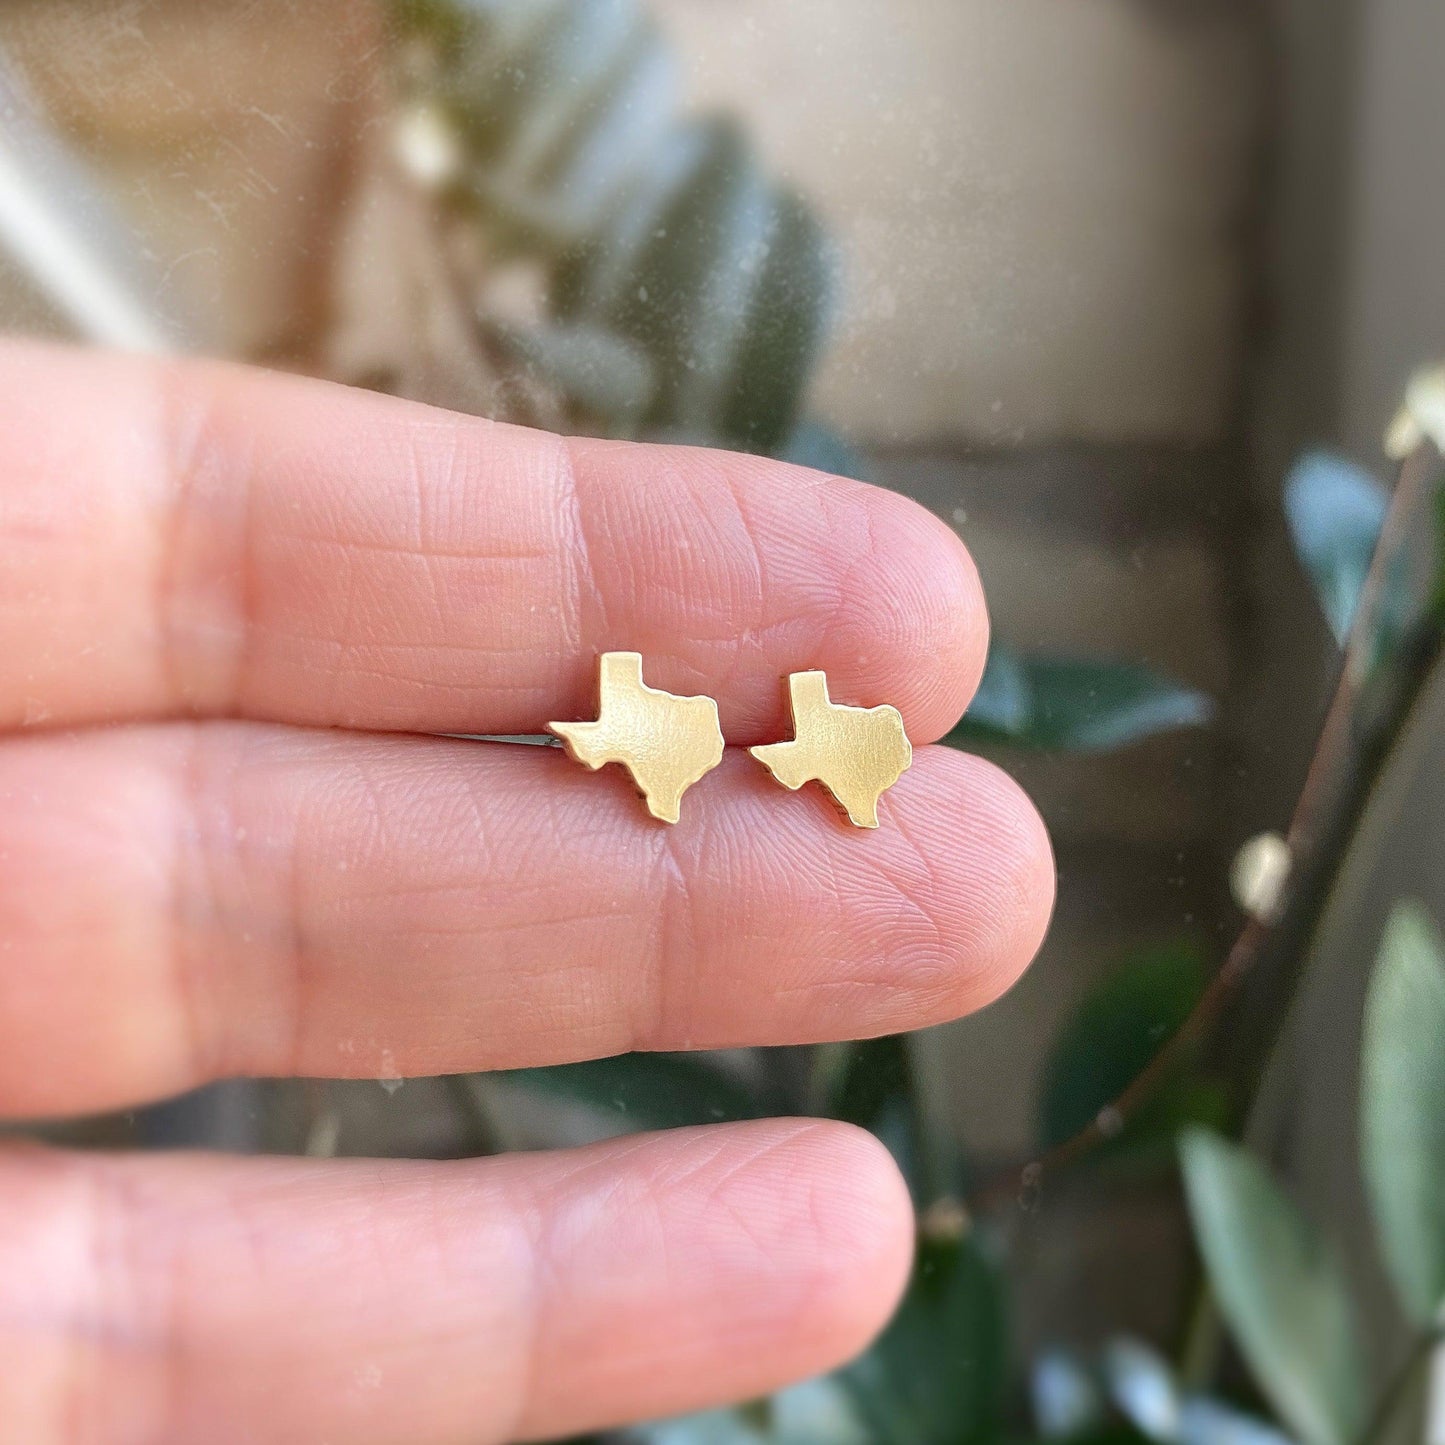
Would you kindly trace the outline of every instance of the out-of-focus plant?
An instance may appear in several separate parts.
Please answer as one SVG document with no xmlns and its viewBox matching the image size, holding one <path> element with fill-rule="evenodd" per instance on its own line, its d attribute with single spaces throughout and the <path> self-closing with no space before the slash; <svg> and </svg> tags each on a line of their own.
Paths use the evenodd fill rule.
<svg viewBox="0 0 1445 1445">
<path fill-rule="evenodd" d="M 955 744 L 1005 742 L 1042 750 L 1089 753 L 1109 751 L 1171 730 L 1204 725 L 1213 718 L 1213 700 L 1142 665 L 1067 655 L 1022 653 L 997 640 L 991 647 L 986 672 L 968 713 L 947 740 Z"/>
<path fill-rule="evenodd" d="M 823 227 L 795 190 L 768 177 L 739 126 L 726 118 L 678 116 L 673 57 L 640 0 L 397 0 L 392 6 L 402 39 L 403 145 L 451 215 L 477 239 L 480 268 L 528 267 L 539 304 L 537 315 L 519 322 L 479 309 L 477 319 L 515 358 L 562 395 L 578 428 L 617 434 L 673 437 L 768 453 L 807 450 L 817 437 L 796 427 L 831 311 L 834 265 Z"/>
<path fill-rule="evenodd" d="M 1252 918 L 1218 970 L 1184 942 L 1165 940 L 1109 969 L 1058 1035 L 1040 1086 L 1036 1161 L 993 1181 L 929 1127 L 925 1095 L 908 1039 L 731 1056 L 637 1056 L 508 1076 L 497 1087 L 566 1102 L 631 1129 L 799 1110 L 855 1121 L 885 1139 L 906 1172 L 921 1214 L 918 1267 L 899 1315 L 874 1349 L 847 1371 L 771 1401 L 632 1432 L 656 1445 L 762 1441 L 968 1445 L 1018 1436 L 1010 1381 L 1032 1373 L 1032 1433 L 1049 1439 L 1227 1445 L 1353 1445 L 1370 1405 L 1343 1290 L 1322 1250 L 1260 1166 L 1223 1139 L 1240 1128 L 1320 906 L 1363 806 L 1439 647 L 1445 579 L 1424 513 L 1342 458 L 1310 453 L 1287 480 L 1283 508 L 1329 624 L 1345 651 L 1341 683 L 1295 825 L 1275 843 L 1270 886 L 1243 899 Z M 618 435 L 691 440 L 776 454 L 841 473 L 866 475 L 866 463 L 836 434 L 806 417 L 807 387 L 831 313 L 834 264 L 821 225 L 800 197 L 766 177 L 734 123 L 678 117 L 665 44 L 636 0 L 398 0 L 404 48 L 402 133 L 445 223 L 471 238 L 459 276 L 478 335 L 560 400 L 566 425 Z M 1172 1167 L 1179 1138 L 1213 1293 L 1283 1431 L 1135 1341 L 1111 1340 L 1086 1360 L 1055 1350 L 1024 1370 L 1010 1356 L 1000 1202 L 1012 1211 L 1052 1174 L 1084 1166 L 1157 1174 Z M 1212 720 L 1211 700 L 1134 662 L 1025 653 L 996 641 L 978 697 L 948 742 L 1059 753 L 1103 752 Z M 1416 1315 L 1440 1301 L 1421 1251 L 1445 1235 L 1420 1193 L 1430 1170 L 1396 1140 L 1383 1145 L 1367 1099 L 1367 1149 L 1388 1258 Z M 531 313 L 494 308 L 479 278 L 519 272 L 531 277 Z M 1267 993 L 1246 1029 L 1229 1026 L 1245 984 Z M 1419 438 L 1411 488 L 1434 457 Z M 1416 1158 L 1382 1182 L 1385 1159 Z"/>
<path fill-rule="evenodd" d="M 1174 1135 L 1187 1123 L 1223 1123 L 1229 1111 L 1222 1084 L 1202 1069 L 1198 1050 L 1187 1051 L 1158 1082 L 1146 1103 L 1126 1118 L 1109 1114 L 1115 1103 L 1187 1021 L 1204 993 L 1208 974 L 1202 950 L 1190 940 L 1161 943 L 1128 956 L 1109 969 L 1080 1002 L 1055 1041 L 1043 1071 L 1037 1108 L 1039 1145 L 1044 1151 L 1060 1148 L 1091 1126 L 1103 1124 L 1094 1157 L 1115 1164 L 1156 1165 L 1172 1151 Z"/>
<path fill-rule="evenodd" d="M 1029 1377 L 1029 1398 L 1035 1426 L 1043 1440 L 1156 1442 L 1160 1445 L 1290 1445 L 1288 1437 L 1266 1422 L 1237 1407 L 1186 1386 L 1173 1366 L 1152 1345 L 1123 1335 L 1108 1341 L 1094 1357 L 1056 1348 L 1044 1350 L 1034 1362 Z"/>
<path fill-rule="evenodd" d="M 1361 1166 L 1375 1221 L 1379 1250 L 1415 1342 L 1391 1381 L 1372 1397 L 1354 1301 L 1337 1257 L 1313 1224 L 1286 1196 L 1263 1163 L 1244 1148 L 1205 1131 L 1187 1133 L 1180 1145 L 1190 1209 L 1213 1293 L 1261 1391 L 1302 1445 L 1351 1445 L 1383 1439 L 1420 1370 L 1445 1342 L 1445 942 L 1420 907 L 1398 906 L 1386 929 L 1367 1000 L 1362 1048 L 1360 1114 Z"/>
</svg>

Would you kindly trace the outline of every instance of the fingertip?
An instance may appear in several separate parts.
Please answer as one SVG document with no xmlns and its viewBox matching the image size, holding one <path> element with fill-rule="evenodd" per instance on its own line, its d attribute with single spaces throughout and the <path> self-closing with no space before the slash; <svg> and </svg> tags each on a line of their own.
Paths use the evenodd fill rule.
<svg viewBox="0 0 1445 1445">
<path fill-rule="evenodd" d="M 522 1434 L 549 1437 L 593 1421 L 636 1418 L 638 1400 L 647 1399 L 651 1413 L 676 1413 L 765 1394 L 839 1365 L 863 1349 L 889 1317 L 906 1282 L 912 1254 L 913 1218 L 909 1196 L 895 1164 L 877 1140 L 850 1125 L 816 1119 L 775 1119 L 684 1129 L 605 1144 L 537 1164 L 503 1163 L 506 1170 L 554 1175 L 539 1195 L 547 1245 L 537 1377 L 554 1382 L 534 1393 Z M 557 1364 L 566 1363 L 565 1383 L 557 1382 Z M 672 1365 L 660 1374 L 658 1358 Z"/>
<path fill-rule="evenodd" d="M 934 747 L 920 751 L 915 768 L 893 789 L 890 820 L 909 844 L 909 853 L 891 858 L 896 891 L 928 925 L 927 930 L 893 931 L 908 942 L 897 950 L 889 963 L 903 992 L 904 1028 L 924 1027 L 976 1012 L 1007 992 L 1030 965 L 1043 942 L 1053 910 L 1056 883 L 1052 848 L 1045 824 L 1028 795 L 1006 772 L 987 760 L 948 748 Z"/>
<path fill-rule="evenodd" d="M 1031 798 L 1015 779 L 988 759 L 956 753 L 973 775 L 981 794 L 990 800 L 994 854 L 996 908 L 981 944 L 981 967 L 975 979 L 971 1008 L 982 1008 L 1010 990 L 1036 958 L 1047 934 L 1056 898 L 1056 870 L 1051 839 L 1046 824 Z"/>
<path fill-rule="evenodd" d="M 842 657 L 839 699 L 869 703 L 888 701 L 900 708 L 910 740 L 923 744 L 938 740 L 956 724 L 979 686 L 988 650 L 989 620 L 982 583 L 972 556 L 955 531 L 925 507 L 905 496 L 879 488 L 840 482 L 861 492 L 868 512 L 867 549 L 851 564 L 834 642 Z M 857 668 L 860 698 L 844 698 L 849 669 Z"/>
<path fill-rule="evenodd" d="M 718 686 L 721 656 L 726 685 L 717 692 L 727 739 L 744 744 L 774 741 L 785 721 L 780 678 L 798 670 L 826 670 L 834 700 L 862 706 L 890 703 L 901 711 L 910 739 L 923 744 L 944 735 L 962 714 L 982 675 L 988 640 L 987 610 L 977 568 L 955 531 L 916 501 L 885 488 L 759 456 L 677 446 L 629 447 L 613 442 L 573 442 L 581 509 L 589 518 L 592 576 L 611 634 L 647 639 L 668 690 Z M 643 539 L 647 565 L 638 565 L 636 543 L 626 551 L 608 543 L 608 537 Z"/>
<path fill-rule="evenodd" d="M 830 1369 L 860 1354 L 886 1325 L 898 1305 L 910 1273 L 914 1250 L 914 1211 L 908 1188 L 893 1157 L 876 1136 L 851 1124 L 819 1119 L 809 1125 L 805 1146 L 816 1153 L 813 1215 L 817 1222 L 821 1244 L 812 1312 L 812 1338 L 816 1370 Z"/>
</svg>

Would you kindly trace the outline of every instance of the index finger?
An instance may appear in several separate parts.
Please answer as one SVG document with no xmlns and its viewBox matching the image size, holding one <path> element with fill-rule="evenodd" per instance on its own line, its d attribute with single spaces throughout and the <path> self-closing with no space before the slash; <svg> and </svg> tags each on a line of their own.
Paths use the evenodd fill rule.
<svg viewBox="0 0 1445 1445">
<path fill-rule="evenodd" d="M 988 628 L 976 572 L 955 534 L 916 504 L 880 489 L 763 459 L 691 448 L 570 440 L 316 382 L 210 364 L 160 362 L 9 343 L 0 356 L 0 727 L 218 714 L 303 724 L 430 732 L 525 733 L 588 712 L 599 651 L 642 651 L 654 686 L 717 697 L 728 741 L 743 744 L 781 737 L 786 727 L 780 678 L 792 670 L 824 669 L 839 700 L 897 705 L 915 743 L 939 738 L 961 714 L 981 672 Z"/>
</svg>

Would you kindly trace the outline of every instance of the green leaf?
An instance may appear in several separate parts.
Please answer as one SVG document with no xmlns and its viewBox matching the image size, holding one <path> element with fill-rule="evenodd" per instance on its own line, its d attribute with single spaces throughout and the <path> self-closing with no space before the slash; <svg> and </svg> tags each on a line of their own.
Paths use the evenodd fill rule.
<svg viewBox="0 0 1445 1445">
<path fill-rule="evenodd" d="M 1101 1385 L 1094 1372 L 1072 1353 L 1057 1347 L 1047 1347 L 1036 1356 L 1029 1370 L 1029 1395 L 1034 1424 L 1045 1441 L 1074 1439 L 1098 1428 L 1105 1421 L 1105 1401 Z"/>
<path fill-rule="evenodd" d="M 558 259 L 614 230 L 618 212 L 648 212 L 644 177 L 667 172 L 664 153 L 673 131 L 677 91 L 675 60 L 651 19 L 635 0 L 566 0 L 553 16 L 504 47 L 492 46 L 489 73 L 471 79 L 462 113 L 470 118 L 467 177 L 470 193 L 480 209 L 519 250 Z M 505 0 L 503 12 L 526 11 L 538 0 Z M 500 135 L 489 144 L 474 137 L 479 127 L 484 136 Z M 566 286 L 553 286 L 559 298 Z M 558 311 L 567 320 L 567 304 Z"/>
<path fill-rule="evenodd" d="M 653 29 L 641 33 L 621 72 L 611 79 L 607 93 L 590 106 L 586 126 L 563 156 L 559 157 L 545 183 L 555 208 L 562 210 L 566 218 L 563 228 L 578 238 L 602 224 L 608 206 L 625 195 L 628 183 L 654 166 L 663 146 L 676 102 L 677 67 L 672 53 Z"/>
<path fill-rule="evenodd" d="M 663 32 L 642 0 L 390 0 L 392 14 L 427 57 L 403 73 L 403 87 L 444 111 L 463 147 L 463 165 L 446 198 L 483 227 L 489 256 L 527 262 L 539 270 L 551 321 L 615 335 L 645 357 L 647 378 L 633 365 L 614 378 L 594 368 L 562 389 L 592 420 L 583 423 L 615 434 L 681 437 L 771 454 L 789 441 L 827 328 L 833 280 L 832 252 L 817 217 L 794 191 L 771 180 L 739 126 L 725 117 L 677 119 L 678 70 Z M 541 336 L 534 364 L 572 364 Z"/>
<path fill-rule="evenodd" d="M 1124 1335 L 1109 1341 L 1104 1348 L 1101 1361 L 1102 1372 L 1117 1408 L 1143 1436 L 1154 1441 L 1173 1442 L 1178 1440 L 1183 1403 L 1180 1388 L 1168 1363 L 1152 1346 Z"/>
<path fill-rule="evenodd" d="M 1006 1377 L 1006 1337 L 1002 1280 L 971 1235 L 959 1240 L 921 1242 L 910 1288 L 895 1319 L 873 1348 L 842 1375 L 875 1439 L 894 1445 L 968 1445 L 997 1439 Z"/>
<path fill-rule="evenodd" d="M 466 39 L 468 23 L 467 18 L 458 8 L 454 0 L 391 0 L 389 15 L 396 35 L 409 39 L 424 35 L 435 43 L 439 52 L 455 51 Z"/>
<path fill-rule="evenodd" d="M 553 301 L 559 317 L 608 324 L 624 304 L 630 286 L 635 293 L 637 270 L 654 242 L 706 158 L 710 134 L 697 124 L 672 128 L 661 137 L 648 168 L 629 185 L 625 204 L 618 207 L 606 226 L 573 250 L 559 268 Z"/>
<path fill-rule="evenodd" d="M 695 1054 L 633 1053 L 609 1058 L 549 1067 L 507 1071 L 491 1077 L 613 1115 L 622 1114 L 635 1129 L 661 1129 L 760 1117 L 768 1111 L 767 1102 L 756 1096 L 741 1083 Z"/>
<path fill-rule="evenodd" d="M 720 417 L 721 393 L 743 341 L 751 303 L 759 282 L 759 269 L 749 261 L 763 253 L 772 215 L 772 197 L 739 129 L 729 121 L 715 120 L 696 124 L 702 147 L 694 168 L 659 219 L 606 320 L 654 354 L 660 386 L 657 403 L 647 421 L 654 428 L 700 429 Z"/>
<path fill-rule="evenodd" d="M 1296 548 L 1315 585 L 1323 611 L 1342 647 L 1350 632 L 1362 590 L 1380 535 L 1388 505 L 1387 493 L 1366 471 L 1344 458 L 1321 450 L 1302 455 L 1285 482 L 1284 505 Z"/>
<path fill-rule="evenodd" d="M 1294 1445 L 1293 1441 L 1274 1425 L 1240 1410 L 1228 1403 L 1203 1395 L 1187 1396 L 1182 1405 L 1178 1445 Z"/>
<path fill-rule="evenodd" d="M 948 740 L 953 743 L 961 734 L 1021 741 L 1028 734 L 1034 706 L 1032 683 L 1022 656 L 996 638 L 990 645 L 982 678 L 965 718 Z"/>
<path fill-rule="evenodd" d="M 591 325 L 540 324 L 521 331 L 497 331 L 498 339 L 512 348 L 522 361 L 565 394 L 573 404 L 590 413 L 625 423 L 645 412 L 654 392 L 654 375 L 650 359 L 640 347 L 613 333 Z"/>
<path fill-rule="evenodd" d="M 997 642 L 992 646 L 982 685 L 966 716 L 945 741 L 958 746 L 973 741 L 1003 741 L 1044 751 L 1108 752 L 1168 731 L 1206 724 L 1215 714 L 1212 700 L 1143 666 L 1131 663 L 1062 656 L 1017 653 Z"/>
<path fill-rule="evenodd" d="M 524 54 L 517 57 L 508 78 L 520 101 L 517 124 L 502 162 L 503 175 L 516 184 L 544 183 L 550 161 L 555 170 L 558 157 L 585 132 L 605 87 L 616 82 L 647 28 L 637 0 L 591 0 L 565 5 Z"/>
<path fill-rule="evenodd" d="M 1394 910 L 1386 928 L 1366 1003 L 1362 1059 L 1361 1136 L 1363 1171 L 1386 1264 L 1406 1313 L 1422 1324 L 1441 1317 L 1445 1301 L 1445 942 L 1420 907 L 1405 903 Z"/>
<path fill-rule="evenodd" d="M 1150 1445 L 1149 1438 L 1125 1420 L 1110 1420 L 1099 1426 L 1070 1438 L 1069 1445 Z"/>
<path fill-rule="evenodd" d="M 1039 1137 L 1044 1148 L 1054 1147 L 1086 1127 L 1137 1078 L 1188 1017 L 1203 990 L 1207 974 L 1200 952 L 1187 942 L 1177 942 L 1139 952 L 1113 968 L 1086 994 L 1056 1040 L 1043 1069 L 1038 1111 Z"/>
<path fill-rule="evenodd" d="M 1207 723 L 1213 717 L 1213 703 L 1199 692 L 1181 686 L 1143 666 L 1120 662 L 1097 662 L 1089 659 L 1036 657 L 1027 660 L 1033 704 L 1029 741 L 1038 747 L 1074 751 L 1107 751 L 1126 746 L 1157 734 Z"/>
<path fill-rule="evenodd" d="M 1445 629 L 1445 483 L 1438 476 L 1434 479 L 1435 533 L 1434 559 L 1435 579 L 1432 607 L 1435 624 Z"/>
<path fill-rule="evenodd" d="M 747 257 L 744 264 L 761 269 L 729 374 L 722 386 L 720 430 L 724 437 L 748 450 L 770 454 L 785 444 L 797 420 L 799 409 L 829 326 L 835 282 L 835 259 L 821 224 L 801 199 L 787 190 L 776 189 L 761 255 Z"/>
<path fill-rule="evenodd" d="M 441 80 L 441 94 L 453 107 L 475 157 L 500 165 L 528 110 L 556 79 L 546 60 L 550 49 L 564 39 L 574 6 L 567 0 L 539 0 L 529 5 L 506 3 L 468 7 L 472 13 Z"/>
<path fill-rule="evenodd" d="M 606 232 L 590 240 L 559 278 L 558 303 L 564 314 L 598 320 L 646 348 L 653 358 L 659 388 L 645 423 L 652 434 L 680 433 L 761 451 L 780 446 L 793 423 L 807 373 L 813 364 L 827 289 L 821 236 L 810 212 L 791 193 L 769 186 L 738 129 L 724 120 L 682 126 L 660 152 L 652 173 L 630 194 Z"/>
<path fill-rule="evenodd" d="M 1181 1163 L 1196 1237 L 1217 1301 L 1256 1380 L 1280 1416 L 1305 1445 L 1352 1445 L 1364 1422 L 1366 1395 L 1350 1300 L 1339 1268 L 1309 1223 L 1274 1183 L 1267 1170 L 1246 1150 L 1204 1130 L 1190 1130 L 1181 1143 Z"/>
<path fill-rule="evenodd" d="M 913 1191 L 916 1202 L 922 1202 L 923 1182 L 921 1177 L 927 1146 L 915 1101 L 915 1082 L 907 1035 L 893 1035 L 875 1039 L 845 1043 L 818 1057 L 831 1060 L 832 1085 L 827 1103 L 828 1115 L 870 1130 L 886 1145 Z"/>
<path fill-rule="evenodd" d="M 781 460 L 839 476 L 865 481 L 872 481 L 872 470 L 863 455 L 838 433 L 825 425 L 812 421 L 805 421 L 797 426 L 776 454 Z"/>
</svg>

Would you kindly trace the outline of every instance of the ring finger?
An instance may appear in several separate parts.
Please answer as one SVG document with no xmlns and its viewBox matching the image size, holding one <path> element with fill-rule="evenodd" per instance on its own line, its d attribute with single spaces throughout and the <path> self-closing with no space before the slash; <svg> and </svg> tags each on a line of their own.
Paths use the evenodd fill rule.
<svg viewBox="0 0 1445 1445">
<path fill-rule="evenodd" d="M 35 1115 L 137 1102 L 229 1074 L 411 1075 L 556 1062 L 632 1050 L 788 1043 L 886 1033 L 938 1022 L 981 1006 L 1015 979 L 1038 945 L 1052 900 L 1051 858 L 1041 822 L 1017 787 L 990 765 L 944 748 L 925 748 L 889 795 L 888 825 L 874 834 L 844 828 L 816 791 L 787 795 L 738 750 L 688 796 L 689 816 L 676 830 L 649 823 L 617 770 L 588 775 L 552 749 L 218 723 L 165 725 L 15 739 L 0 748 L 0 1114 Z"/>
</svg>

